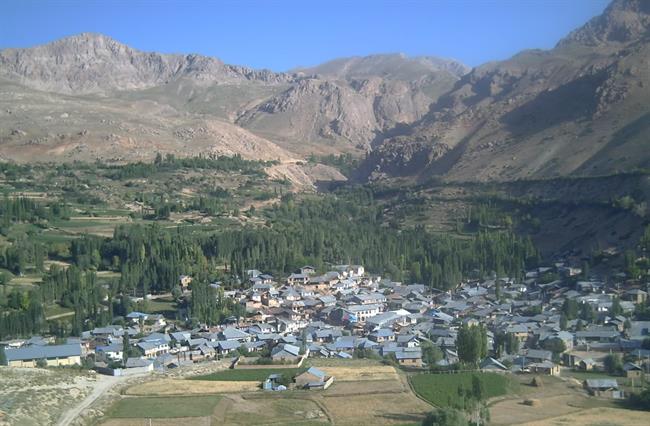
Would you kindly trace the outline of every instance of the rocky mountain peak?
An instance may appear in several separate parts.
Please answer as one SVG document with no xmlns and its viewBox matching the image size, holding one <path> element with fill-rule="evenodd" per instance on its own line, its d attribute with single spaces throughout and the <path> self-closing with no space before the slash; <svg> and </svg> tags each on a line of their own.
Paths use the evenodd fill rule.
<svg viewBox="0 0 650 426">
<path fill-rule="evenodd" d="M 594 47 L 610 43 L 627 43 L 650 37 L 650 1 L 644 0 L 614 0 L 605 10 L 602 14 L 592 19 L 582 27 L 572 32 L 558 43 L 558 47 L 575 44 L 579 44 Z"/>
</svg>

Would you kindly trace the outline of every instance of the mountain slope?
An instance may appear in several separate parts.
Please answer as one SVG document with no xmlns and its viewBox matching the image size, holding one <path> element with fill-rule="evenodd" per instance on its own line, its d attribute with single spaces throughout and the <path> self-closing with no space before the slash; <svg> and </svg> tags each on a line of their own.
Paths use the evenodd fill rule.
<svg viewBox="0 0 650 426">
<path fill-rule="evenodd" d="M 440 95 L 449 91 L 464 68 L 460 63 L 431 59 L 410 59 L 402 55 L 387 55 L 382 61 L 396 69 L 411 69 L 407 75 L 414 80 L 384 78 L 367 70 L 362 78 L 342 80 L 334 76 L 308 76 L 303 73 L 278 73 L 225 64 L 218 59 L 197 55 L 172 55 L 138 51 L 103 35 L 86 33 L 27 49 L 7 49 L 0 51 L 0 104 L 8 105 L 4 115 L 0 115 L 0 138 L 6 142 L 2 154 L 10 158 L 28 159 L 42 150 L 26 149 L 37 140 L 40 146 L 53 145 L 57 135 L 72 133 L 78 146 L 92 146 L 85 155 L 90 158 L 154 156 L 156 151 L 197 153 L 220 148 L 227 152 L 232 151 L 240 139 L 244 145 L 254 137 L 257 143 L 276 145 L 263 158 L 292 155 L 300 158 L 313 153 L 326 154 L 348 152 L 360 154 L 366 151 L 377 137 L 397 125 L 412 123 L 426 114 L 430 106 Z M 215 132 L 192 136 L 195 143 L 187 143 L 182 131 L 169 131 L 173 124 L 179 128 L 205 128 L 205 121 L 219 123 Z M 122 128 L 132 128 L 140 125 L 148 129 L 145 134 L 131 133 L 128 137 L 131 142 L 118 147 L 98 141 L 113 139 L 124 132 Z M 77 109 L 76 119 L 59 128 L 51 117 L 67 113 L 64 109 Z M 74 158 L 71 149 L 57 149 L 43 152 L 66 159 Z M 101 131 L 95 127 L 98 112 L 105 116 Z M 22 115 L 20 120 L 12 120 L 19 109 Z M 376 61 L 379 55 L 366 61 Z M 251 155 L 261 155 L 257 149 Z"/>
<path fill-rule="evenodd" d="M 650 153 L 645 135 L 650 127 L 650 46 L 648 42 L 649 23 L 647 2 L 636 0 L 616 0 L 598 17 L 572 33 L 550 51 L 525 51 L 505 61 L 486 64 L 476 68 L 462 78 L 448 94 L 440 98 L 425 117 L 400 135 L 383 139 L 362 167 L 362 177 L 409 176 L 426 179 L 433 175 L 445 175 L 452 179 L 506 180 L 575 174 L 598 175 L 639 167 L 650 167 Z"/>
</svg>

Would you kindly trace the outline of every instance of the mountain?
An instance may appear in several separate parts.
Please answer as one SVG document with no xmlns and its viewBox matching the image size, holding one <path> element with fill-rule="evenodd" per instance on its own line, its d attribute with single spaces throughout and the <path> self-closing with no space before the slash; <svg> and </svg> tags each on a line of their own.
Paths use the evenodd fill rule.
<svg viewBox="0 0 650 426">
<path fill-rule="evenodd" d="M 310 68 L 298 68 L 294 72 L 311 75 L 318 75 L 345 80 L 364 79 L 379 77 L 388 80 L 415 81 L 432 76 L 445 78 L 450 77 L 458 79 L 469 71 L 468 67 L 458 61 L 426 56 L 410 57 L 400 53 L 396 54 L 387 54 L 371 55 L 363 57 L 353 57 L 336 59 Z"/>
<path fill-rule="evenodd" d="M 647 148 L 647 135 L 650 128 L 650 32 L 650 5 L 644 0 L 614 0 L 603 13 L 569 35 L 549 51 L 531 50 L 522 52 L 507 60 L 481 65 L 460 78 L 452 90 L 441 97 L 419 121 L 398 133 L 382 138 L 362 166 L 360 176 L 365 179 L 379 179 L 392 176 L 407 176 L 422 180 L 438 175 L 458 180 L 508 180 L 573 175 L 601 175 L 634 168 L 650 168 L 650 152 Z"/>
<path fill-rule="evenodd" d="M 280 73 L 225 64 L 218 59 L 194 54 L 163 54 L 139 51 L 101 34 L 84 33 L 32 48 L 0 50 L 0 157 L 23 161 L 45 159 L 140 159 L 152 157 L 158 152 L 188 155 L 204 152 L 239 153 L 248 158 L 296 160 L 312 154 L 364 153 L 378 136 L 398 126 L 411 124 L 424 116 L 433 102 L 452 88 L 465 68 L 456 62 L 386 54 L 384 69 L 407 70 L 399 79 L 383 77 L 369 70 L 349 78 L 302 72 Z M 375 55 L 369 62 L 381 60 Z"/>
<path fill-rule="evenodd" d="M 276 83 L 286 82 L 292 79 L 292 75 L 275 73 L 266 70 L 258 71 L 243 67 L 227 65 L 217 59 L 194 54 L 184 55 L 169 55 L 137 51 L 102 34 L 82 33 L 42 46 L 26 49 L 7 49 L 0 51 L 0 76 L 15 81 L 34 89 L 75 95 L 93 93 L 104 93 L 116 90 L 126 90 L 143 89 L 165 84 L 173 80 L 185 78 L 218 84 L 248 80 Z"/>
</svg>

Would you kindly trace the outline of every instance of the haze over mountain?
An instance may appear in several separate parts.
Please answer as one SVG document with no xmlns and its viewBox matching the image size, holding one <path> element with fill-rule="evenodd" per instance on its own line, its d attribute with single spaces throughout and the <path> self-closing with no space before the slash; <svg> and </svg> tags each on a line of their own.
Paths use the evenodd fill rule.
<svg viewBox="0 0 650 426">
<path fill-rule="evenodd" d="M 422 180 L 438 174 L 461 180 L 511 179 L 576 174 L 601 174 L 650 165 L 645 136 L 650 128 L 649 13 L 648 1 L 616 0 L 602 14 L 560 41 L 552 51 L 526 50 L 505 61 L 484 64 L 470 71 L 458 61 L 394 54 L 336 59 L 314 67 L 279 73 L 226 64 L 218 59 L 192 54 L 163 54 L 139 51 L 103 35 L 86 33 L 27 49 L 0 50 L 0 156 L 19 161 L 93 159 L 97 158 L 118 160 L 151 158 L 158 152 L 192 156 L 199 153 L 240 154 L 248 158 L 279 159 L 290 165 L 311 154 L 350 153 L 361 156 L 371 151 L 360 172 L 362 180 L 407 175 Z"/>
</svg>

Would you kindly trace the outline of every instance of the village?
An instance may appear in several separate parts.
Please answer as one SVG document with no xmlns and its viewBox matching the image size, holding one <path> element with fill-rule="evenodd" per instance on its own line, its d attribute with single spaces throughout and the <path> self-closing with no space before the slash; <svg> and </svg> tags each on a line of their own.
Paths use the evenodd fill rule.
<svg viewBox="0 0 650 426">
<path fill-rule="evenodd" d="M 457 338 L 460 328 L 483 325 L 486 331 L 488 354 L 477 362 L 478 370 L 491 372 L 558 376 L 563 369 L 586 372 L 597 371 L 611 373 L 611 379 L 586 379 L 583 386 L 590 394 L 620 399 L 626 397 L 616 375 L 643 384 L 650 369 L 650 322 L 629 319 L 637 304 L 645 304 L 648 295 L 645 289 L 618 284 L 608 286 L 596 279 L 576 279 L 581 270 L 559 263 L 527 272 L 522 283 L 508 278 L 462 282 L 454 292 L 438 292 L 420 284 L 403 284 L 367 274 L 361 265 L 336 265 L 324 274 L 317 274 L 315 268 L 306 266 L 288 276 L 281 284 L 274 277 L 256 270 L 247 270 L 247 281 L 240 289 L 224 291 L 224 295 L 245 306 L 247 318 L 230 318 L 220 327 L 201 326 L 187 331 L 161 316 L 132 311 L 126 317 L 127 326 L 113 325 L 84 332 L 80 338 L 68 338 L 64 344 L 54 344 L 54 339 L 40 336 L 1 342 L 9 367 L 46 367 L 82 365 L 108 375 L 126 375 L 174 369 L 186 365 L 220 359 L 231 360 L 233 368 L 242 363 L 265 365 L 299 365 L 306 359 L 315 357 L 345 359 L 372 357 L 386 360 L 406 370 L 453 369 L 460 361 Z M 334 379 L 313 368 L 290 384 L 312 389 L 328 386 Z M 191 294 L 192 277 L 182 276 L 178 278 L 186 296 Z M 264 389 L 286 389 L 286 385 L 268 377 Z M 575 289 L 569 289 L 568 280 L 575 281 Z M 566 313 L 578 309 L 577 316 Z M 612 359 L 621 364 L 612 366 Z"/>
</svg>

